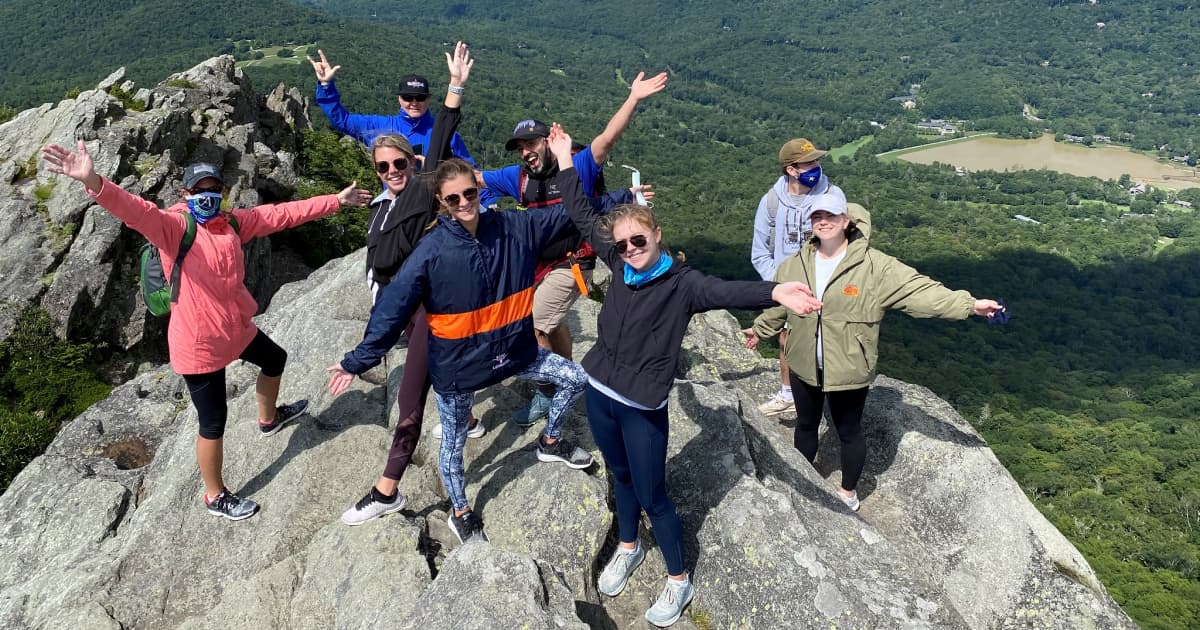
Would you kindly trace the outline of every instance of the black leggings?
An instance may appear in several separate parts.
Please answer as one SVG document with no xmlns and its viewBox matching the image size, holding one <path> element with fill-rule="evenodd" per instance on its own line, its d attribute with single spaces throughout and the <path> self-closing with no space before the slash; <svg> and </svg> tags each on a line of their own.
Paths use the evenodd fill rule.
<svg viewBox="0 0 1200 630">
<path fill-rule="evenodd" d="M 842 487 L 847 490 L 855 490 L 865 463 L 866 446 L 861 423 L 869 387 L 851 390 L 824 392 L 821 388 L 805 384 L 793 371 L 790 375 L 790 382 L 795 401 L 797 421 L 794 437 L 794 445 L 810 463 L 814 460 L 818 449 L 818 431 L 826 398 L 828 398 L 833 426 L 841 442 Z"/>
<path fill-rule="evenodd" d="M 182 375 L 189 390 L 193 404 L 197 410 L 199 421 L 199 436 L 211 440 L 219 439 L 223 436 L 228 414 L 226 395 L 226 381 L 225 368 L 208 373 L 191 375 Z M 287 358 L 287 353 L 264 333 L 260 330 L 238 358 L 260 366 L 262 375 L 269 377 L 277 377 L 282 375 Z"/>
</svg>

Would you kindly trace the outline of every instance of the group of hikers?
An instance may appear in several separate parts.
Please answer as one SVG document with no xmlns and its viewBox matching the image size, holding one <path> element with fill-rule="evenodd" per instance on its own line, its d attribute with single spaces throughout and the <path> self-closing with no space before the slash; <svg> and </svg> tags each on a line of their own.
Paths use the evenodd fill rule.
<svg viewBox="0 0 1200 630">
<path fill-rule="evenodd" d="M 467 439 L 484 436 L 485 428 L 472 412 L 475 392 L 514 376 L 535 382 L 535 395 L 513 418 L 525 428 L 546 419 L 535 446 L 537 460 L 583 469 L 594 457 L 563 434 L 564 418 L 582 395 L 592 436 L 613 478 L 619 545 L 597 579 L 600 593 L 616 597 L 646 554 L 637 539 L 641 513 L 647 514 L 669 575 L 646 620 L 661 627 L 673 624 L 696 593 L 685 566 L 681 521 L 667 491 L 668 402 L 685 333 L 693 314 L 715 309 L 766 309 L 745 332 L 747 346 L 780 335 L 782 389 L 761 407 L 766 414 L 796 411 L 795 446 L 811 463 L 825 402 L 842 445 L 841 499 L 850 510 L 859 509 L 856 487 L 866 456 L 860 420 L 875 368 L 879 325 L 886 310 L 896 307 L 916 316 L 962 319 L 972 314 L 992 318 L 1003 306 L 952 290 L 869 246 L 870 216 L 824 176 L 819 161 L 827 154 L 803 138 L 786 142 L 779 154 L 781 174 L 758 208 L 751 259 L 763 281 L 725 281 L 695 271 L 666 251 L 659 221 L 649 205 L 633 203 L 636 196 L 653 200 L 652 185 L 605 192 L 601 168 L 642 100 L 666 88 L 667 74 L 633 79 L 628 97 L 592 143 L 579 146 L 560 125 L 529 119 L 518 123 L 505 147 L 519 155 L 519 165 L 479 171 L 458 134 L 462 98 L 475 60 L 461 41 L 445 56 L 450 78 L 438 116 L 429 113 L 430 82 L 413 74 L 399 81 L 397 116 L 348 114 L 333 83 L 337 70 L 321 51 L 311 62 L 318 82 L 316 100 L 334 128 L 366 144 L 384 191 L 376 197 L 353 183 L 337 194 L 253 208 L 225 209 L 226 180 L 219 164 L 194 163 L 184 169 L 181 201 L 164 210 L 97 175 L 86 145 L 43 147 L 49 172 L 77 179 L 99 204 L 159 249 L 165 270 L 181 266 L 167 335 L 171 365 L 186 381 L 199 421 L 196 453 L 209 513 L 235 520 L 253 516 L 259 505 L 228 490 L 221 475 L 227 408 L 224 368 L 238 358 L 260 366 L 256 395 L 260 432 L 270 436 L 305 412 L 307 401 L 276 405 L 287 353 L 251 321 L 258 307 L 246 287 L 242 243 L 336 212 L 342 205 L 369 206 L 365 279 L 373 306 L 362 342 L 330 368 L 329 392 L 339 395 L 407 335 L 408 345 L 397 400 L 399 418 L 380 478 L 341 518 L 356 526 L 406 506 L 398 487 L 420 437 L 424 407 L 431 387 L 441 421 L 432 433 L 441 440 L 438 469 L 452 504 L 447 524 L 461 542 L 488 539 L 466 493 L 463 455 Z M 598 316 L 598 338 L 580 363 L 573 362 L 565 314 L 590 283 L 590 272 L 599 257 L 614 271 Z M 494 204 L 510 196 L 524 211 L 500 210 Z M 180 242 L 194 228 L 188 248 Z"/>
</svg>

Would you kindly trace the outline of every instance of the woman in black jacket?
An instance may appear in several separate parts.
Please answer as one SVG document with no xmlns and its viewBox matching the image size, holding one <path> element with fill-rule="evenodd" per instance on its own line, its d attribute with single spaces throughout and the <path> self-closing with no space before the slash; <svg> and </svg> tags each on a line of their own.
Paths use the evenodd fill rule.
<svg viewBox="0 0 1200 630">
<path fill-rule="evenodd" d="M 680 518 L 665 490 L 668 429 L 667 399 L 674 377 L 682 340 L 693 313 L 725 308 L 759 309 L 780 304 L 801 313 L 811 312 L 820 306 L 803 283 L 733 282 L 710 277 L 673 260 L 661 245 L 661 228 L 650 207 L 625 204 L 603 218 L 587 201 L 571 160 L 570 139 L 556 123 L 551 130 L 550 145 L 561 170 L 557 180 L 572 221 L 613 270 L 613 279 L 599 314 L 597 341 L 581 362 L 589 376 L 585 396 L 590 428 L 614 478 L 620 546 L 599 577 L 599 591 L 613 597 L 622 591 L 630 574 L 645 557 L 637 539 L 640 511 L 647 512 L 669 573 L 664 591 L 646 614 L 646 620 L 661 627 L 674 623 L 695 592 L 684 569 Z"/>
<path fill-rule="evenodd" d="M 411 253 L 436 217 L 439 207 L 431 175 L 419 176 L 415 153 L 404 135 L 387 134 L 376 137 L 372 145 L 372 158 L 385 191 L 372 202 L 368 221 L 366 275 L 373 303 Z M 344 512 L 342 519 L 346 524 L 355 525 L 404 508 L 405 498 L 398 493 L 399 481 L 410 462 L 421 432 L 423 413 L 431 386 L 428 370 L 428 325 L 423 312 L 418 312 L 407 328 L 409 344 L 397 399 L 399 417 L 383 473 L 368 493 Z M 473 63 L 466 45 L 458 41 L 453 56 L 446 54 L 450 75 L 449 85 L 442 110 L 436 119 L 424 171 L 431 174 L 449 151 L 451 140 L 461 119 L 461 97 Z M 473 417 L 468 435 L 479 438 L 484 433 L 482 425 Z"/>
</svg>

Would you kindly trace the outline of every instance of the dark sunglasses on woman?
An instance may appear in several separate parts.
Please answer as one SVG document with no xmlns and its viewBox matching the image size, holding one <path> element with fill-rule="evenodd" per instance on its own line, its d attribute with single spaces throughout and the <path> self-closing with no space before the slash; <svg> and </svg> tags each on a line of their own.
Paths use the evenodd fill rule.
<svg viewBox="0 0 1200 630">
<path fill-rule="evenodd" d="M 443 200 L 446 205 L 453 207 L 457 207 L 462 199 L 464 199 L 468 202 L 473 202 L 478 196 L 479 192 L 478 188 L 473 187 L 463 190 L 461 196 L 458 193 L 446 195 Z"/>
<path fill-rule="evenodd" d="M 408 102 L 424 102 L 428 99 L 429 95 L 421 94 L 416 95 L 400 95 L 400 98 Z"/>
<path fill-rule="evenodd" d="M 614 243 L 614 247 L 618 254 L 623 255 L 626 253 L 630 245 L 637 248 L 644 248 L 648 242 L 647 236 L 639 234 L 631 237 L 627 240 L 619 240 Z"/>
<path fill-rule="evenodd" d="M 407 170 L 410 162 L 408 158 L 400 157 L 402 158 L 396 158 L 390 161 L 377 161 L 375 164 L 376 169 L 379 174 L 384 174 L 389 172 L 389 165 L 400 171 Z"/>
</svg>

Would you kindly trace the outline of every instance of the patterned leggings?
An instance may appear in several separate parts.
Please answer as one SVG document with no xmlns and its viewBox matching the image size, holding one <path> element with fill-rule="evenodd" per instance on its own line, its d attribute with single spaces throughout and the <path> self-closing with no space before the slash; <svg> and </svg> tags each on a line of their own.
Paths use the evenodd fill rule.
<svg viewBox="0 0 1200 630">
<path fill-rule="evenodd" d="M 439 453 L 439 472 L 450 497 L 453 508 L 457 510 L 466 509 L 469 505 L 466 495 L 463 456 L 475 393 L 444 393 L 434 391 L 443 430 L 443 436 Z M 586 372 L 577 364 L 539 347 L 535 361 L 523 371 L 516 375 L 518 379 L 553 383 L 557 389 L 551 400 L 547 423 L 544 433 L 547 437 L 558 439 L 563 421 L 572 404 L 581 396 L 587 381 Z"/>
</svg>

